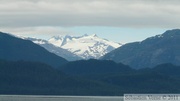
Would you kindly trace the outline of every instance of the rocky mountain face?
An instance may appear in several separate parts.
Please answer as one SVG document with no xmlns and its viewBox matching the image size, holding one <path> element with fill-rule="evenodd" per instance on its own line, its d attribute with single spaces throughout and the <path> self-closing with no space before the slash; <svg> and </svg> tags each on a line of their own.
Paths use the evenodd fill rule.
<svg viewBox="0 0 180 101">
<path fill-rule="evenodd" d="M 146 39 L 141 42 L 137 42 L 131 43 L 126 44 L 107 54 L 100 59 L 111 60 L 112 60 L 119 63 L 120 62 L 130 66 L 136 69 L 138 69 L 148 67 L 153 67 L 159 64 L 166 63 L 171 63 L 176 65 L 180 65 L 180 42 L 180 29 L 172 29 L 174 30 L 169 30 L 160 35 L 157 35 Z"/>
</svg>

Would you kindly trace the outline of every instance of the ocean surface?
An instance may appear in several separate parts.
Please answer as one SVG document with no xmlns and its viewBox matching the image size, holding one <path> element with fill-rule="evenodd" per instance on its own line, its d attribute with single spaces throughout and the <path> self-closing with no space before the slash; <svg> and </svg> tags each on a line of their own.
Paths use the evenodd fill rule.
<svg viewBox="0 0 180 101">
<path fill-rule="evenodd" d="M 0 101 L 123 101 L 123 97 L 117 96 L 41 96 L 25 95 L 0 95 Z"/>
</svg>

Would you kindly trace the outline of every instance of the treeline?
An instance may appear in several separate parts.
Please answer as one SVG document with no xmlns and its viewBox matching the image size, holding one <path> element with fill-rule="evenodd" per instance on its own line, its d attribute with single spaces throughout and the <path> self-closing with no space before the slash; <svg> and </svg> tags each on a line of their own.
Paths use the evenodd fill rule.
<svg viewBox="0 0 180 101">
<path fill-rule="evenodd" d="M 128 66 L 122 64 L 118 64 L 112 61 L 106 60 L 96 60 L 92 59 L 90 60 L 85 60 L 70 62 L 62 66 L 58 68 L 60 69 L 55 69 L 50 66 L 43 63 L 22 61 L 18 61 L 14 62 L 10 61 L 0 60 L 0 94 L 28 94 L 35 95 L 39 94 L 48 95 L 122 95 L 125 93 L 180 93 L 180 66 L 175 66 L 171 64 L 165 64 L 159 65 L 154 68 L 136 70 L 132 69 Z"/>
<path fill-rule="evenodd" d="M 113 87 L 109 85 L 91 80 L 82 79 L 68 76 L 60 71 L 49 66 L 45 64 L 36 62 L 30 62 L 20 61 L 14 62 L 10 61 L 0 60 L 0 94 L 17 94 L 44 95 L 95 95 L 113 95 L 117 93 L 118 95 L 118 91 L 115 91 L 116 87 Z"/>
<path fill-rule="evenodd" d="M 82 60 L 69 63 L 60 68 L 62 72 L 69 74 L 67 75 L 75 76 L 88 79 L 89 80 L 94 80 L 122 88 L 118 90 L 120 90 L 123 94 L 126 93 L 179 93 L 180 91 L 180 86 L 179 88 L 180 80 L 180 66 L 176 66 L 172 64 L 168 63 L 159 65 L 153 68 L 146 68 L 137 70 L 133 69 L 132 69 L 128 66 L 118 63 L 118 64 L 112 61 L 108 60 L 96 60 L 92 59 L 90 60 Z"/>
</svg>

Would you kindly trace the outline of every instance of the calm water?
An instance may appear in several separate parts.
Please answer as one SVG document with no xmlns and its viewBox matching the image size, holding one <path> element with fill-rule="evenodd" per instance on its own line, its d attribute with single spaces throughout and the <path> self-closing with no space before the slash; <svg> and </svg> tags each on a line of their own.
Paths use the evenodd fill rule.
<svg viewBox="0 0 180 101">
<path fill-rule="evenodd" d="M 34 96 L 26 95 L 28 96 L 24 95 L 0 95 L 0 101 L 123 101 L 123 97 L 117 97 L 101 96 Z"/>
</svg>

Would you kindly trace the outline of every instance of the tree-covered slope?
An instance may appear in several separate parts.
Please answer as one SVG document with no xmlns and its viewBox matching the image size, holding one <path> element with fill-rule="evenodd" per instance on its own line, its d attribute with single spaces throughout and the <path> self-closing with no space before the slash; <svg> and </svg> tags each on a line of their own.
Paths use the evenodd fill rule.
<svg viewBox="0 0 180 101">
<path fill-rule="evenodd" d="M 152 37 L 148 38 L 145 40 L 141 42 L 137 42 L 131 43 L 126 44 L 115 50 L 109 53 L 102 57 L 102 59 L 108 60 L 112 60 L 119 63 L 120 62 L 124 64 L 128 65 L 136 69 L 144 68 L 149 67 L 151 68 L 157 65 L 165 63 L 171 63 L 176 65 L 180 65 L 180 44 L 179 46 L 180 40 L 180 29 L 175 29 L 173 30 L 169 30 L 162 34 L 163 35 L 159 35 Z"/>
<path fill-rule="evenodd" d="M 0 59 L 12 60 L 14 61 L 18 60 L 33 61 L 42 62 L 50 65 L 54 67 L 57 67 L 63 64 L 67 63 L 67 60 L 47 51 L 47 50 L 38 45 L 33 43 L 33 42 L 26 40 L 21 39 L 5 33 L 0 32 Z"/>
<path fill-rule="evenodd" d="M 45 64 L 36 62 L 29 62 L 19 61 L 15 62 L 0 60 L 0 94 L 18 94 L 43 95 L 45 94 L 50 95 L 114 95 L 119 93 L 121 91 L 116 90 L 117 87 L 104 83 L 96 81 L 85 79 L 78 78 L 69 76 L 63 73 L 58 70 L 51 67 Z"/>
</svg>

